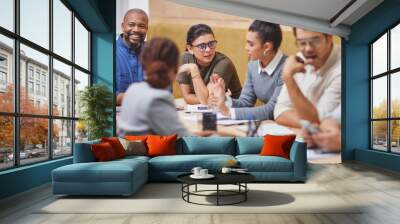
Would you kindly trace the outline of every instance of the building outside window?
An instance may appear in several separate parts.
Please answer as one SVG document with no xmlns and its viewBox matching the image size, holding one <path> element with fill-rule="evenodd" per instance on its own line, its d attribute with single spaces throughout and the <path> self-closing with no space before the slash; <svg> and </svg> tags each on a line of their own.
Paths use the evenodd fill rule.
<svg viewBox="0 0 400 224">
<path fill-rule="evenodd" d="M 4 71 L 0 71 L 0 84 L 5 85 L 7 84 L 7 75 Z"/>
<path fill-rule="evenodd" d="M 36 95 L 38 95 L 39 96 L 41 92 L 40 91 L 40 84 L 36 84 Z"/>
<path fill-rule="evenodd" d="M 42 96 L 44 96 L 45 98 L 46 94 L 46 86 L 42 85 Z"/>
<path fill-rule="evenodd" d="M 55 89 L 54 92 L 53 99 L 53 103 L 57 105 L 58 101 L 58 89 Z"/>
<path fill-rule="evenodd" d="M 7 56 L 3 54 L 0 54 L 0 67 L 2 68 L 6 68 L 7 66 Z"/>
<path fill-rule="evenodd" d="M 29 72 L 28 70 L 29 79 L 33 80 L 34 78 L 34 70 L 32 66 L 29 66 Z"/>
<path fill-rule="evenodd" d="M 7 83 L 7 74 L 5 72 L 1 71 L 0 72 L 0 83 L 4 85 Z"/>
<path fill-rule="evenodd" d="M 44 73 L 43 72 L 41 76 L 42 78 L 42 83 L 45 83 L 46 81 L 46 76 L 48 76 Z"/>
<path fill-rule="evenodd" d="M 0 54 L 0 91 L 5 91 L 7 84 L 7 56 L 3 54 Z"/>
<path fill-rule="evenodd" d="M 28 93 L 30 94 L 34 94 L 34 85 L 32 81 L 29 81 L 28 84 Z"/>
</svg>

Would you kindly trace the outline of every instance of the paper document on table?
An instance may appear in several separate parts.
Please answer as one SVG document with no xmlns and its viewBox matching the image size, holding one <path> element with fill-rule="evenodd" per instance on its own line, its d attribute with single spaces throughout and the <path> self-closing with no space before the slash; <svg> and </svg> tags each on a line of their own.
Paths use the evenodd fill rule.
<svg viewBox="0 0 400 224">
<path fill-rule="evenodd" d="M 183 120 L 184 119 L 188 121 L 193 121 L 197 122 L 201 120 L 201 118 L 195 114 L 186 114 L 183 116 Z"/>
<path fill-rule="evenodd" d="M 207 105 L 198 104 L 192 105 L 187 104 L 189 105 L 186 105 L 186 112 L 199 112 L 201 113 L 212 112 L 212 108 L 211 110 Z"/>
<path fill-rule="evenodd" d="M 186 105 L 186 104 L 183 98 L 179 98 L 174 100 L 175 107 L 179 110 L 184 110 Z"/>
<path fill-rule="evenodd" d="M 230 125 L 234 125 L 245 124 L 249 121 L 247 120 L 236 120 L 228 119 L 225 119 L 221 120 L 217 120 L 217 124 L 220 125 L 228 126 Z"/>
<path fill-rule="evenodd" d="M 263 136 L 267 134 L 274 135 L 288 135 L 295 134 L 293 131 L 288 128 L 287 127 L 272 123 L 268 123 L 266 124 L 261 124 L 257 132 L 258 136 Z"/>
<path fill-rule="evenodd" d="M 217 114 L 217 119 L 220 120 L 231 120 L 231 117 L 230 116 L 226 116 L 219 112 Z"/>
<path fill-rule="evenodd" d="M 248 120 L 232 120 L 230 116 L 226 116 L 219 112 L 217 114 L 217 124 L 220 125 L 228 126 L 231 125 L 235 125 L 244 124 L 248 122 Z"/>
</svg>

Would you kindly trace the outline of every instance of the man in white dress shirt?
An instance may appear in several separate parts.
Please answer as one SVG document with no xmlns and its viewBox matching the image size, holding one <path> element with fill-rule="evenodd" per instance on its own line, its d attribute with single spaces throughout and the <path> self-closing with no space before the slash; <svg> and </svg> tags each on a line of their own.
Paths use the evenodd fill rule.
<svg viewBox="0 0 400 224">
<path fill-rule="evenodd" d="M 321 120 L 329 116 L 341 103 L 341 55 L 340 48 L 333 43 L 333 37 L 330 35 L 306 30 L 298 28 L 293 29 L 296 40 L 296 43 L 300 51 L 296 56 L 292 56 L 287 59 L 283 67 L 282 75 L 282 79 L 284 83 L 282 90 L 278 98 L 274 111 L 274 116 L 277 123 L 283 125 L 290 127 L 300 128 L 299 120 L 307 120 L 311 123 L 319 124 Z"/>
</svg>

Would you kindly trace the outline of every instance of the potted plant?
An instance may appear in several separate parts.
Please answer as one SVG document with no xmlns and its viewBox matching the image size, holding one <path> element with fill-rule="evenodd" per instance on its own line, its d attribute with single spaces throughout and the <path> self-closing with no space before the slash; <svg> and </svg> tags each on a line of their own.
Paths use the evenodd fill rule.
<svg viewBox="0 0 400 224">
<path fill-rule="evenodd" d="M 87 127 L 88 135 L 89 140 L 97 139 L 102 137 L 109 136 L 109 132 L 107 131 L 112 125 L 112 117 L 113 113 L 112 109 L 113 105 L 113 95 L 109 88 L 103 85 L 99 84 L 95 84 L 87 87 L 81 92 L 80 91 L 79 105 L 82 110 L 81 116 L 82 122 Z"/>
</svg>

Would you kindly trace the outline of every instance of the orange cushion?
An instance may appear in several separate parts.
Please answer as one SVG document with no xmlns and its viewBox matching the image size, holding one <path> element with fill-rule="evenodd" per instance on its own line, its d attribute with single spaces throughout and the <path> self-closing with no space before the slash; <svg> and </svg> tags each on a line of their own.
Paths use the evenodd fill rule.
<svg viewBox="0 0 400 224">
<path fill-rule="evenodd" d="M 177 135 L 166 136 L 150 135 L 147 137 L 148 155 L 148 156 L 155 157 L 153 156 L 170 155 L 175 155 L 176 153 L 176 145 Z"/>
<path fill-rule="evenodd" d="M 97 161 L 107 161 L 112 160 L 117 158 L 117 157 L 113 148 L 111 144 L 107 142 L 103 142 L 98 144 L 93 144 L 91 145 L 91 149 Z"/>
<path fill-rule="evenodd" d="M 262 149 L 260 153 L 260 155 L 265 156 L 278 156 L 283 157 L 289 159 L 290 157 L 290 149 L 296 137 L 296 135 L 290 135 L 280 136 L 268 135 L 268 134 L 264 136 L 264 144 Z"/>
<path fill-rule="evenodd" d="M 123 146 L 120 142 L 118 138 L 116 137 L 103 137 L 101 140 L 101 142 L 109 142 L 112 147 L 114 151 L 117 158 L 125 157 L 126 155 L 126 151 Z"/>
<path fill-rule="evenodd" d="M 125 135 L 125 136 L 124 138 L 130 141 L 133 141 L 140 140 L 144 142 L 146 142 L 146 140 L 148 137 L 147 135 L 141 136 L 135 136 L 129 135 Z"/>
</svg>

